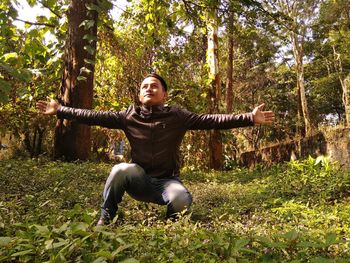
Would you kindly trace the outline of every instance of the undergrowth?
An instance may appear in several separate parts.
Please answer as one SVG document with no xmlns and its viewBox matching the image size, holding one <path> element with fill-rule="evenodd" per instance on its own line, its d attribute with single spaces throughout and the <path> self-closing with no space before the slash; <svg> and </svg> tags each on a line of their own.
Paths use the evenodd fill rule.
<svg viewBox="0 0 350 263">
<path fill-rule="evenodd" d="M 240 168 L 226 172 L 191 171 L 183 168 L 182 180 L 192 193 L 194 201 L 190 215 L 184 215 L 175 222 L 165 220 L 165 207 L 138 202 L 126 195 L 122 203 L 114 225 L 106 227 L 96 227 L 104 182 L 112 165 L 103 163 L 73 163 L 55 162 L 39 159 L 9 160 L 0 161 L 0 262 L 350 262 L 350 173 L 342 171 L 326 157 L 310 158 L 305 160 L 290 162 L 267 169 L 260 167 L 252 171 Z"/>
</svg>

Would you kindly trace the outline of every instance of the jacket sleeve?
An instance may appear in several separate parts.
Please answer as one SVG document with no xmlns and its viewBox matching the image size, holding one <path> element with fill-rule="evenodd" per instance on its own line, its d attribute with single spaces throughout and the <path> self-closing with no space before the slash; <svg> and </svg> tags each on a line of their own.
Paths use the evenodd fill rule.
<svg viewBox="0 0 350 263">
<path fill-rule="evenodd" d="M 125 117 L 126 111 L 117 112 L 111 111 L 97 111 L 86 109 L 80 109 L 62 106 L 60 106 L 57 111 L 57 117 L 62 119 L 75 120 L 80 123 L 90 125 L 90 126 L 95 125 L 109 128 L 122 129 L 125 127 Z"/>
<path fill-rule="evenodd" d="M 194 130 L 198 129 L 198 130 L 221 129 L 228 129 L 240 127 L 254 126 L 253 117 L 253 113 L 236 114 L 238 115 L 230 114 L 198 114 L 184 110 L 179 110 L 180 117 L 185 126 L 189 130 Z"/>
</svg>

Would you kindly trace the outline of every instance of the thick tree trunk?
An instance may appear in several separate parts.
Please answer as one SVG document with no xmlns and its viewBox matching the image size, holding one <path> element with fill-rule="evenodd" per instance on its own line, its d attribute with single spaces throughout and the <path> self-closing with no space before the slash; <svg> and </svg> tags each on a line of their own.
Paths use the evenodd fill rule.
<svg viewBox="0 0 350 263">
<path fill-rule="evenodd" d="M 220 90 L 220 80 L 218 58 L 218 32 L 217 15 L 216 11 L 212 11 L 212 13 L 208 15 L 208 22 L 207 26 L 208 32 L 208 42 L 207 61 L 209 68 L 209 78 L 210 82 L 209 99 L 209 113 L 218 113 L 219 111 Z M 219 130 L 210 130 L 209 149 L 209 168 L 218 170 L 222 168 L 222 143 L 221 134 Z"/>
<path fill-rule="evenodd" d="M 94 66 L 92 62 L 95 56 L 97 29 L 97 12 L 86 8 L 87 5 L 93 4 L 97 5 L 96 0 L 72 0 L 68 10 L 68 31 L 65 49 L 65 62 L 61 88 L 60 101 L 63 105 L 76 108 L 86 108 L 90 109 L 92 107 L 93 89 Z M 54 146 L 54 158 L 63 158 L 69 161 L 79 159 L 84 160 L 88 158 L 91 150 L 90 127 L 71 121 L 61 119 L 56 123 Z"/>
</svg>

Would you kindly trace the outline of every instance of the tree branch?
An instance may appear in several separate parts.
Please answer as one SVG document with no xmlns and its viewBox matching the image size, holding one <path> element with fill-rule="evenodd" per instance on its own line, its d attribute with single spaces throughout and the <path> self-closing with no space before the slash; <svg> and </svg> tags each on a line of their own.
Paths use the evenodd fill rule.
<svg viewBox="0 0 350 263">
<path fill-rule="evenodd" d="M 113 3 L 112 4 L 113 6 L 127 14 L 131 15 L 132 16 L 134 15 L 130 12 L 129 12 L 126 10 Z"/>
<path fill-rule="evenodd" d="M 53 28 L 57 27 L 56 26 L 52 24 L 37 22 L 32 22 L 23 20 L 18 18 L 14 18 L 15 21 L 19 21 L 24 23 L 26 24 L 40 26 L 45 26 Z"/>
<path fill-rule="evenodd" d="M 59 18 L 60 18 L 61 20 L 62 16 L 56 12 L 51 8 L 47 5 L 41 1 L 40 0 L 41 5 L 46 8 L 55 15 Z"/>
</svg>

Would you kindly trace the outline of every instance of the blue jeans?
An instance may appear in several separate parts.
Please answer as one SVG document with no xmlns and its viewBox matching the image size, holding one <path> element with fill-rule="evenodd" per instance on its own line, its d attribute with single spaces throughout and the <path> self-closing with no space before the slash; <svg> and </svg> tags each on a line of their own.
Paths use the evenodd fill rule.
<svg viewBox="0 0 350 263">
<path fill-rule="evenodd" d="M 103 193 L 103 203 L 101 209 L 101 217 L 108 221 L 115 217 L 118 207 L 118 203 L 120 203 L 125 192 L 135 199 L 141 201 L 155 203 L 161 205 L 167 205 L 167 217 L 171 217 L 189 208 L 192 202 L 192 197 L 188 190 L 184 186 L 178 177 L 160 178 L 151 177 L 146 174 L 143 168 L 136 164 L 120 163 L 113 167 L 106 182 Z"/>
</svg>

